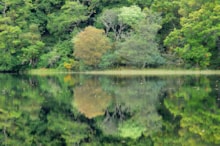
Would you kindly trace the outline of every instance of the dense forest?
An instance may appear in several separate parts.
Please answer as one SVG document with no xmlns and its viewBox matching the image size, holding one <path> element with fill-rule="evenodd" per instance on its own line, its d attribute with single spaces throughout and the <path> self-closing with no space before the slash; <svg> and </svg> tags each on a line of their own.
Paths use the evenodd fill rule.
<svg viewBox="0 0 220 146">
<path fill-rule="evenodd" d="M 17 71 L 36 68 L 51 68 L 73 70 L 109 69 L 121 67 L 125 67 L 146 68 L 151 67 L 155 68 L 159 67 L 168 68 L 199 68 L 204 69 L 208 68 L 215 69 L 219 69 L 220 59 L 220 0 L 39 0 L 0 0 L 0 72 Z"/>
</svg>

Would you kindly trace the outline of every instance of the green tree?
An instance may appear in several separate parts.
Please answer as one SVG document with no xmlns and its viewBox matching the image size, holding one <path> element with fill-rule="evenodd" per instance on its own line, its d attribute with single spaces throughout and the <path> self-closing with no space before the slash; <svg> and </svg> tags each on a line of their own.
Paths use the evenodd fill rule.
<svg viewBox="0 0 220 146">
<path fill-rule="evenodd" d="M 133 28 L 136 26 L 134 25 L 136 25 L 145 18 L 145 13 L 143 13 L 140 7 L 134 5 L 129 7 L 124 7 L 120 8 L 120 12 L 118 16 L 119 21 L 123 22 L 122 23 L 127 25 Z"/>
<path fill-rule="evenodd" d="M 86 27 L 84 31 L 80 32 L 77 36 L 73 38 L 74 48 L 74 56 L 82 61 L 83 61 L 83 63 L 87 65 L 91 65 L 95 67 L 99 64 L 101 58 L 104 53 L 111 48 L 110 43 L 110 42 L 106 36 L 105 35 L 103 30 L 95 28 L 96 27 L 88 26 L 90 27 Z"/>
<path fill-rule="evenodd" d="M 14 1 L 7 1 L 7 0 L 3 3 L 4 7 L 1 17 L 0 15 L 0 29 L 2 30 L 0 35 L 1 43 L 0 47 L 1 53 L 0 65 L 1 71 L 17 71 L 25 68 L 30 65 L 31 66 L 35 66 L 39 57 L 40 53 L 44 46 L 44 44 L 41 40 L 41 35 L 38 29 L 38 25 L 34 23 L 31 23 L 32 19 L 31 18 L 31 11 L 33 7 L 32 3 L 29 1 L 22 1 L 18 0 Z"/>
<path fill-rule="evenodd" d="M 114 34 L 114 40 L 118 40 L 120 37 L 122 33 L 125 28 L 124 24 L 119 21 L 118 19 L 118 15 L 120 11 L 119 9 L 115 8 L 113 9 L 108 9 L 103 11 L 101 15 L 98 19 L 98 23 L 102 23 L 104 25 L 105 29 L 105 33 L 110 36 L 112 35 L 108 33 L 110 32 L 111 30 Z"/>
<path fill-rule="evenodd" d="M 178 53 L 179 56 L 184 60 L 186 64 L 193 66 L 200 67 L 204 68 L 210 65 L 210 60 L 212 55 L 215 56 L 215 60 L 219 54 L 218 47 L 219 32 L 218 34 L 220 28 L 218 24 L 219 20 L 219 1 L 211 2 L 204 2 L 204 4 L 198 6 L 195 2 L 191 1 L 192 3 L 189 2 L 194 8 L 188 12 L 180 12 L 183 16 L 181 19 L 181 29 L 174 29 L 170 34 L 164 41 L 167 46 L 172 50 Z"/>
<path fill-rule="evenodd" d="M 145 15 L 146 14 L 142 12 L 140 7 L 134 5 L 129 7 L 125 7 L 117 8 L 107 9 L 103 11 L 98 19 L 98 23 L 102 23 L 104 25 L 107 36 L 108 35 L 111 37 L 112 34 L 109 32 L 113 32 L 113 40 L 117 41 L 121 39 L 121 38 L 125 33 L 128 29 L 129 27 L 134 28 L 137 23 L 143 19 L 144 19 Z"/>
<path fill-rule="evenodd" d="M 160 25 L 158 19 L 161 19 L 160 18 L 156 13 L 152 13 L 150 10 L 146 10 L 147 15 L 145 19 L 140 21 L 139 19 L 139 24 L 137 24 L 136 23 L 133 34 L 132 32 L 129 37 L 126 37 L 124 42 L 119 43 L 119 49 L 116 53 L 121 57 L 125 64 L 129 64 L 137 66 L 144 68 L 147 65 L 156 65 L 164 63 L 164 59 L 162 58 L 160 53 L 158 49 L 158 45 L 156 41 L 156 36 L 158 29 L 159 31 Z"/>
<path fill-rule="evenodd" d="M 63 67 L 64 62 L 69 62 L 69 60 L 73 58 L 73 54 L 72 56 L 73 50 L 73 45 L 71 41 L 72 40 L 62 40 L 64 41 L 59 41 L 55 44 L 52 47 L 50 51 L 45 53 L 45 54 L 40 55 L 40 59 L 38 65 L 38 67 L 49 68 L 57 68 L 64 69 L 64 65 Z"/>
<path fill-rule="evenodd" d="M 37 63 L 44 46 L 44 44 L 41 40 L 41 36 L 39 31 L 38 29 L 38 25 L 34 24 L 30 24 L 29 29 L 29 31 L 22 34 L 19 36 L 21 37 L 23 42 L 23 45 L 22 50 L 21 48 L 23 54 L 21 58 L 22 58 L 22 64 L 27 64 L 32 67 L 35 66 L 36 66 Z"/>
<path fill-rule="evenodd" d="M 10 17 L 4 17 L 0 16 L 0 55 L 0 69 L 1 71 L 5 71 L 16 70 L 16 66 L 20 64 L 20 60 L 19 55 L 21 51 L 20 49 L 18 50 L 17 48 L 21 45 L 21 41 L 19 37 L 19 36 L 21 33 L 21 28 L 17 26 L 13 26 L 13 23 Z"/>
<path fill-rule="evenodd" d="M 79 24 L 88 19 L 88 11 L 86 6 L 82 4 L 78 1 L 68 1 L 70 0 L 64 2 L 66 3 L 57 11 L 50 14 L 49 14 L 48 18 L 49 20 L 47 26 L 47 27 L 51 34 L 52 33 L 56 35 L 54 36 L 60 37 L 64 35 L 66 34 L 64 33 L 71 33 L 75 27 L 79 26 Z"/>
</svg>

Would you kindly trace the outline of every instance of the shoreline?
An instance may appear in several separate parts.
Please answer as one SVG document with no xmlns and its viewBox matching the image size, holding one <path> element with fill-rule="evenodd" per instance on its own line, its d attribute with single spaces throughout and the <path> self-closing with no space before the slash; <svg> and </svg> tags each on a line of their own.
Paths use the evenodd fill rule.
<svg viewBox="0 0 220 146">
<path fill-rule="evenodd" d="M 112 70 L 100 70 L 88 71 L 65 71 L 50 69 L 33 69 L 35 70 L 30 70 L 24 73 L 24 74 L 37 75 L 47 75 L 66 74 L 76 74 L 95 75 L 121 75 L 126 76 L 143 75 L 156 76 L 173 75 L 220 75 L 220 70 L 193 70 L 169 69 L 145 69 L 141 70 L 130 69 Z"/>
</svg>

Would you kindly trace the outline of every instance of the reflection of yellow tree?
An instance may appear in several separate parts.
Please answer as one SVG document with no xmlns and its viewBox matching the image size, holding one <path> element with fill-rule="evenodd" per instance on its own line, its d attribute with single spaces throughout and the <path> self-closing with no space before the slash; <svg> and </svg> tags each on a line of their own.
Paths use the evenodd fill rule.
<svg viewBox="0 0 220 146">
<path fill-rule="evenodd" d="M 74 93 L 74 106 L 82 113 L 86 116 L 86 117 L 91 118 L 104 114 L 105 110 L 109 104 L 110 100 L 111 100 L 111 96 L 110 96 L 105 92 L 102 89 L 100 85 L 97 81 L 93 80 L 89 80 L 86 82 L 81 86 L 75 88 Z"/>
<path fill-rule="evenodd" d="M 74 85 L 78 82 L 78 78 L 75 76 L 73 76 L 69 74 L 64 77 L 64 82 L 68 84 L 69 85 Z"/>
</svg>

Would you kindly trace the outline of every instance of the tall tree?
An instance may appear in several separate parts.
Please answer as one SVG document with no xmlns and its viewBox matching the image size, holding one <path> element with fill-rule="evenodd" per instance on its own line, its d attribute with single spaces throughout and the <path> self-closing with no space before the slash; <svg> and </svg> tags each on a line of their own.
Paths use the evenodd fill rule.
<svg viewBox="0 0 220 146">
<path fill-rule="evenodd" d="M 34 24 L 30 24 L 29 28 L 29 32 L 24 32 L 26 33 L 21 34 L 21 37 L 23 41 L 23 45 L 22 50 L 21 48 L 23 54 L 21 58 L 22 58 L 22 64 L 27 64 L 32 67 L 34 67 L 37 63 L 44 46 L 44 44 L 41 40 L 41 36 L 39 31 L 38 29 L 38 25 Z"/>
<path fill-rule="evenodd" d="M 121 57 L 125 64 L 129 64 L 137 66 L 144 68 L 147 65 L 157 65 L 163 63 L 163 59 L 158 49 L 158 46 L 156 40 L 156 34 L 160 27 L 160 25 L 158 21 L 160 18 L 158 14 L 154 13 L 153 14 L 150 10 L 146 10 L 147 16 L 137 24 L 135 25 L 134 29 L 135 29 L 133 33 L 131 33 L 129 37 L 126 37 L 124 42 L 119 43 L 119 49 L 116 53 Z"/>
</svg>

